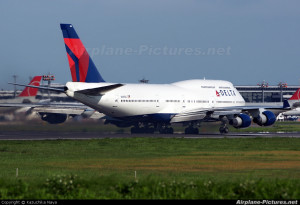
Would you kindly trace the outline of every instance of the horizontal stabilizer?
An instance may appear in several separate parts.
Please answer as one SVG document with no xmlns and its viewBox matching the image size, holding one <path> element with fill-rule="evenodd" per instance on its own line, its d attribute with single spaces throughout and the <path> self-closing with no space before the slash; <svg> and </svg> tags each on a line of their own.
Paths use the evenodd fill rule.
<svg viewBox="0 0 300 205">
<path fill-rule="evenodd" d="M 56 88 L 41 86 L 28 85 L 13 83 L 7 83 L 10 84 L 15 85 L 28 87 L 41 89 L 43 90 L 47 90 L 59 92 L 64 92 L 66 91 L 65 89 L 67 88 L 63 88 L 59 89 L 61 88 Z"/>
<path fill-rule="evenodd" d="M 122 84 L 114 84 L 112 85 L 101 87 L 94 88 L 82 90 L 77 91 L 75 92 L 87 95 L 93 95 L 91 96 L 95 95 L 95 96 L 99 95 L 103 95 L 107 92 L 120 87 L 124 85 Z"/>
</svg>

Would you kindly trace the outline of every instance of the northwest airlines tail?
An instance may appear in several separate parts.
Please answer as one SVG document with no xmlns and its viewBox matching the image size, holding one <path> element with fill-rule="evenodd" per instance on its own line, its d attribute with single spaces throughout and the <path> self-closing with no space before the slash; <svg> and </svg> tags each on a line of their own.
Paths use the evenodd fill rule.
<svg viewBox="0 0 300 205">
<path fill-rule="evenodd" d="M 25 87 L 25 89 L 20 93 L 18 97 L 33 97 L 37 95 L 38 89 L 39 88 Z M 36 86 L 40 86 L 40 82 L 42 78 L 42 76 L 35 76 L 31 81 L 29 84 L 30 85 Z"/>
<path fill-rule="evenodd" d="M 300 88 L 299 88 L 288 101 L 291 106 L 295 108 L 296 107 L 300 107 Z"/>
<path fill-rule="evenodd" d="M 104 80 L 98 71 L 92 60 L 86 50 L 84 46 L 78 36 L 75 30 L 71 24 L 60 24 L 62 31 L 64 39 L 68 59 L 73 82 L 105 82 Z"/>
</svg>

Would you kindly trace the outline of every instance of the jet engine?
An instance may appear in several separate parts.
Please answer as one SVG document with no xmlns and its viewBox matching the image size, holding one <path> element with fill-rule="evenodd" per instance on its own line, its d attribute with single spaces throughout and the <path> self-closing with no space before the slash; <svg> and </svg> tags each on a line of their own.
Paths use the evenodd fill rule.
<svg viewBox="0 0 300 205">
<path fill-rule="evenodd" d="M 270 111 L 265 111 L 261 113 L 258 116 L 253 119 L 253 123 L 254 122 L 261 126 L 269 126 L 274 124 L 276 120 L 276 117 L 274 113 Z"/>
<path fill-rule="evenodd" d="M 230 123 L 233 127 L 238 128 L 245 128 L 250 126 L 251 124 L 251 120 L 250 116 L 246 114 L 240 113 L 240 114 L 231 120 L 230 119 Z"/>
<path fill-rule="evenodd" d="M 51 113 L 39 113 L 41 117 L 41 119 L 51 124 L 59 124 L 65 122 L 68 116 L 67 115 L 67 114 Z"/>
</svg>

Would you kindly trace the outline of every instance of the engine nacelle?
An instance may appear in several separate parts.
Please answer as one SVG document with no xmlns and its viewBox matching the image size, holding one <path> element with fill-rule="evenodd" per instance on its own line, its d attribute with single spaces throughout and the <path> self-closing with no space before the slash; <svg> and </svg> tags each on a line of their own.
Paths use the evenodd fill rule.
<svg viewBox="0 0 300 205">
<path fill-rule="evenodd" d="M 259 117 L 254 118 L 253 121 L 254 122 L 261 126 L 268 126 L 273 125 L 276 121 L 276 117 L 274 113 L 270 111 L 265 111 L 261 113 L 257 116 Z"/>
<path fill-rule="evenodd" d="M 49 113 L 40 113 L 41 117 L 42 120 L 46 121 L 51 124 L 59 124 L 65 122 L 68 116 L 67 115 L 67 114 L 50 113 Z"/>
<path fill-rule="evenodd" d="M 231 120 L 230 123 L 233 127 L 238 128 L 245 128 L 250 126 L 251 124 L 251 120 L 250 116 L 249 116 L 246 114 L 240 113 L 242 114 L 240 114 Z"/>
</svg>

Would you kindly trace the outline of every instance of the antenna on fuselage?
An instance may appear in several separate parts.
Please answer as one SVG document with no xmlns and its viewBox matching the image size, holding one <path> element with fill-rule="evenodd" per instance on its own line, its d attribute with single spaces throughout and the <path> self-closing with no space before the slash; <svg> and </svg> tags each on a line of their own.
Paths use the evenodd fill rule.
<svg viewBox="0 0 300 205">
<path fill-rule="evenodd" d="M 141 83 L 148 83 L 150 81 L 148 80 L 147 80 L 144 78 L 138 81 Z"/>
</svg>

